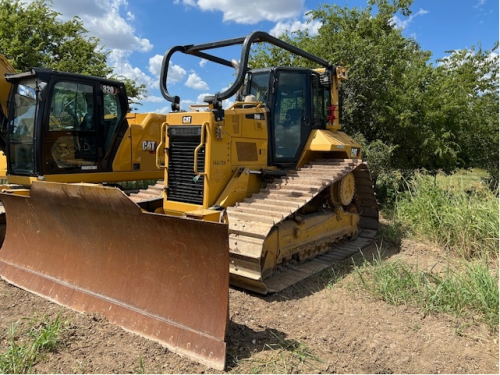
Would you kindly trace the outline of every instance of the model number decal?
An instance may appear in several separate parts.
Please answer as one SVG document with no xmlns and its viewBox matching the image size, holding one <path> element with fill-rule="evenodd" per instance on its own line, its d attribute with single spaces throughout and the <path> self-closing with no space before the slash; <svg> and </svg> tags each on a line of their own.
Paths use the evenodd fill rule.
<svg viewBox="0 0 500 375">
<path fill-rule="evenodd" d="M 102 85 L 102 91 L 104 94 L 108 94 L 113 95 L 117 94 L 118 91 L 116 87 L 106 85 Z"/>
<path fill-rule="evenodd" d="M 224 165 L 226 165 L 226 161 L 222 160 L 223 161 L 213 161 L 213 165 L 219 166 Z"/>
<path fill-rule="evenodd" d="M 157 145 L 155 141 L 144 140 L 142 143 L 142 150 L 144 151 L 155 152 L 156 150 Z"/>
<path fill-rule="evenodd" d="M 191 124 L 192 120 L 192 116 L 183 116 L 182 119 L 182 124 Z"/>
</svg>

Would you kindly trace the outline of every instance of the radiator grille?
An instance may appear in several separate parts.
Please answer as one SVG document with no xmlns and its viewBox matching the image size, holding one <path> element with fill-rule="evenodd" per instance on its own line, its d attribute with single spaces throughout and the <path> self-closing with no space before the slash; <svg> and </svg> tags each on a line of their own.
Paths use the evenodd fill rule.
<svg viewBox="0 0 500 375">
<path fill-rule="evenodd" d="M 194 152 L 200 143 L 201 137 L 201 127 L 195 126 L 171 126 L 169 129 L 169 152 L 167 200 L 201 205 L 203 204 L 204 184 L 204 176 L 202 175 L 196 180 L 196 176 L 193 169 L 194 165 Z M 203 172 L 205 167 L 205 145 L 198 152 L 198 172 Z M 191 131 L 182 131 L 187 128 Z"/>
</svg>

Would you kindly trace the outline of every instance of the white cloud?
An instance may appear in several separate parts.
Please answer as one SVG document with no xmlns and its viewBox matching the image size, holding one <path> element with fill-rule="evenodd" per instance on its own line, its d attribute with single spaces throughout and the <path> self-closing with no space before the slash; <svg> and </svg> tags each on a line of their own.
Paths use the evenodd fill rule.
<svg viewBox="0 0 500 375">
<path fill-rule="evenodd" d="M 85 1 L 77 0 L 53 0 L 52 9 L 61 14 L 60 18 L 64 21 L 71 20 L 74 16 L 78 16 L 82 21 L 85 28 L 90 36 L 99 38 L 101 46 L 110 51 L 107 63 L 115 69 L 115 73 L 137 81 L 140 84 L 145 84 L 148 88 L 155 87 L 159 84 L 153 82 L 152 78 L 148 76 L 137 67 L 132 67 L 128 60 L 131 53 L 135 51 L 145 52 L 150 51 L 153 47 L 149 40 L 136 35 L 136 31 L 131 24 L 135 20 L 135 15 L 127 9 L 128 5 L 127 0 L 89 0 Z M 25 3 L 30 3 L 34 0 L 24 0 Z M 125 14 L 126 19 L 120 15 Z"/>
<path fill-rule="evenodd" d="M 199 63 L 199 66 L 202 67 L 203 67 L 207 64 L 208 60 L 204 59 L 201 59 Z"/>
<path fill-rule="evenodd" d="M 270 34 L 278 37 L 284 34 L 292 33 L 298 31 L 308 31 L 309 35 L 313 36 L 318 34 L 319 29 L 323 24 L 319 21 L 315 20 L 311 20 L 309 15 L 305 14 L 303 17 L 304 21 L 294 20 L 283 22 L 278 22 L 273 29 L 270 30 Z"/>
<path fill-rule="evenodd" d="M 192 7 L 196 6 L 196 4 L 194 0 L 174 0 L 174 4 L 181 4 L 188 6 L 192 6 Z"/>
<path fill-rule="evenodd" d="M 478 8 L 482 6 L 486 3 L 486 0 L 479 0 L 478 2 L 474 7 L 474 8 Z"/>
<path fill-rule="evenodd" d="M 149 40 L 136 35 L 136 31 L 130 23 L 136 18 L 133 13 L 127 10 L 128 4 L 126 0 L 89 0 L 85 1 L 77 0 L 53 0 L 53 9 L 61 14 L 62 20 L 68 20 L 76 16 L 80 17 L 84 24 L 84 27 L 89 31 L 89 35 L 99 38 L 102 45 L 107 49 L 120 49 L 130 51 L 140 51 L 145 52 L 150 51 L 153 47 Z M 122 17 L 121 13 L 124 13 L 126 18 Z"/>
<path fill-rule="evenodd" d="M 156 89 L 158 86 L 158 81 L 154 79 L 146 74 L 140 69 L 132 66 L 128 60 L 128 58 L 131 52 L 119 50 L 112 50 L 108 56 L 108 64 L 114 67 L 114 72 L 127 78 L 135 80 L 139 84 L 145 84 L 148 89 Z"/>
<path fill-rule="evenodd" d="M 170 82 L 173 83 L 181 81 L 185 76 L 187 73 L 181 66 L 173 64 L 170 61 L 169 66 L 169 71 L 167 79 L 169 83 Z"/>
<path fill-rule="evenodd" d="M 59 19 L 63 21 L 69 20 L 76 16 L 80 17 L 84 27 L 88 32 L 87 36 L 99 38 L 101 46 L 110 53 L 107 60 L 109 65 L 114 68 L 114 73 L 134 80 L 139 84 L 145 84 L 147 89 L 158 89 L 158 77 L 153 78 L 149 76 L 139 68 L 131 66 L 129 59 L 132 52 L 149 52 L 153 47 L 149 40 L 138 35 L 133 25 L 136 16 L 128 9 L 128 0 L 52 0 L 51 8 L 60 14 Z M 175 66 L 173 70 L 178 74 L 182 74 L 182 68 Z M 21 0 L 27 5 L 35 0 Z M 178 75 L 173 74 L 174 80 Z"/>
<path fill-rule="evenodd" d="M 163 59 L 163 56 L 157 54 L 149 59 L 149 65 L 148 70 L 154 75 L 158 77 L 159 77 L 161 70 L 162 63 Z"/>
<path fill-rule="evenodd" d="M 203 11 L 219 11 L 223 13 L 223 21 L 228 22 L 232 21 L 243 24 L 255 24 L 261 21 L 271 21 L 275 22 L 297 17 L 304 9 L 304 0 L 264 0 L 242 1 L 237 2 L 233 0 L 200 0 L 196 1 L 192 0 L 175 0 L 174 4 L 183 4 L 187 6 L 198 7 Z"/>
<path fill-rule="evenodd" d="M 148 96 L 142 100 L 142 102 L 155 103 L 163 102 L 166 100 L 162 97 L 154 96 Z"/>
<path fill-rule="evenodd" d="M 185 84 L 188 87 L 198 90 L 209 90 L 209 88 L 208 84 L 201 79 L 197 74 L 193 72 L 194 73 L 189 74 L 188 78 Z M 210 94 L 205 94 L 208 95 Z"/>
<path fill-rule="evenodd" d="M 415 17 L 429 13 L 428 11 L 421 9 L 416 13 L 412 14 L 406 19 L 401 19 L 397 16 L 393 16 L 391 20 L 395 27 L 399 29 L 406 29 Z"/>
<path fill-rule="evenodd" d="M 185 69 L 178 65 L 173 64 L 170 60 L 169 65 L 168 75 L 167 77 L 168 83 L 175 83 L 180 81 L 184 78 L 187 73 Z M 154 75 L 156 79 L 159 79 L 163 60 L 163 56 L 158 54 L 149 59 L 149 65 L 148 69 L 150 73 Z"/>
</svg>

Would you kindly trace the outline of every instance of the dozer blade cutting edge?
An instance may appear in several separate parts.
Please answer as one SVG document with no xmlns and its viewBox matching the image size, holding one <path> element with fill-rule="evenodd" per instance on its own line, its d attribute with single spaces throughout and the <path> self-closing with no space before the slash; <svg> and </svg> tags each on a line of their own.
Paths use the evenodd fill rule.
<svg viewBox="0 0 500 375">
<path fill-rule="evenodd" d="M 111 322 L 127 330 L 161 343 L 172 351 L 219 370 L 224 370 L 226 346 L 224 341 L 229 312 L 228 229 L 226 224 L 213 223 L 142 212 L 140 208 L 118 189 L 87 184 L 65 184 L 34 181 L 29 197 L 0 194 L 8 216 L 7 231 L 4 244 L 0 251 L 0 275 L 8 282 L 67 307 L 82 312 L 101 313 Z"/>
</svg>

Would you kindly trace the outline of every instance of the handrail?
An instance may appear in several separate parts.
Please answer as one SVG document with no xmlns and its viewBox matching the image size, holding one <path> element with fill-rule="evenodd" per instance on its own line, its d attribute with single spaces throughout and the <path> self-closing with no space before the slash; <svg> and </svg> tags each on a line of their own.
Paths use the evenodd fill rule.
<svg viewBox="0 0 500 375">
<path fill-rule="evenodd" d="M 202 175 L 207 175 L 207 173 L 205 172 L 198 172 L 198 151 L 204 146 L 205 142 L 205 137 L 206 127 L 207 129 L 209 124 L 208 122 L 204 122 L 201 126 L 201 137 L 200 144 L 195 148 L 194 153 L 194 163 L 193 170 L 194 172 L 197 176 Z"/>
<path fill-rule="evenodd" d="M 162 150 L 163 155 L 165 155 L 165 149 L 164 145 L 166 142 L 168 124 L 169 123 L 165 122 L 161 124 L 160 137 L 160 142 L 157 147 L 156 152 L 156 165 L 158 169 L 163 168 L 168 169 L 168 166 L 165 159 L 163 164 L 162 166 L 160 162 L 161 154 L 160 150 Z"/>
<path fill-rule="evenodd" d="M 173 107 L 177 106 L 180 102 L 180 97 L 169 95 L 167 84 L 168 71 L 171 57 L 174 53 L 179 52 L 196 56 L 228 67 L 232 67 L 236 69 L 236 77 L 232 85 L 224 91 L 220 93 L 216 93 L 211 100 L 215 102 L 227 99 L 234 95 L 243 84 L 245 75 L 249 69 L 248 66 L 250 50 L 253 43 L 267 42 L 295 54 L 307 59 L 331 71 L 335 69 L 333 65 L 325 60 L 288 43 L 274 37 L 265 32 L 257 31 L 250 34 L 246 37 L 234 38 L 215 42 L 196 45 L 175 46 L 166 52 L 163 58 L 160 76 L 160 89 L 162 94 L 165 99 L 172 103 Z M 241 44 L 242 48 L 240 62 L 235 64 L 227 60 L 201 51 L 218 48 L 231 46 Z"/>
</svg>

